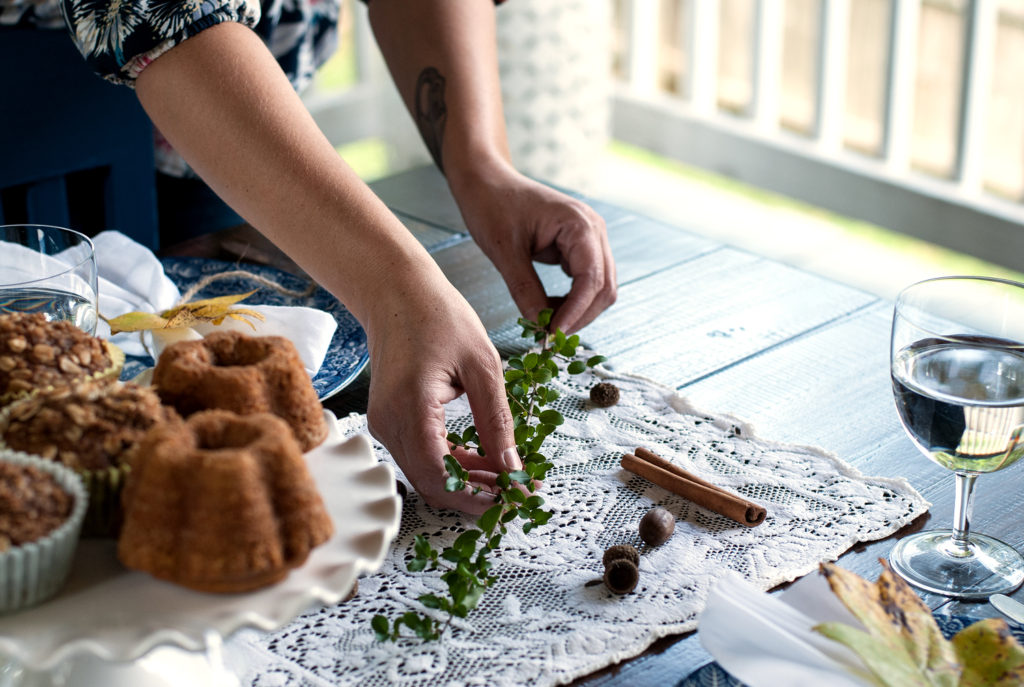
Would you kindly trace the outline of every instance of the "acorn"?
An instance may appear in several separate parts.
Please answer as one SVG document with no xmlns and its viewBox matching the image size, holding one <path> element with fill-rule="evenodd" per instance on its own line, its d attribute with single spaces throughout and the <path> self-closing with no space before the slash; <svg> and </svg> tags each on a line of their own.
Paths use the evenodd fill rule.
<svg viewBox="0 0 1024 687">
<path fill-rule="evenodd" d="M 639 535 L 644 542 L 651 546 L 659 546 L 668 540 L 674 532 L 675 526 L 675 517 L 667 510 L 661 507 L 654 507 L 644 515 L 639 524 Z"/>
<path fill-rule="evenodd" d="M 623 559 L 631 561 L 634 565 L 639 566 L 639 554 L 635 547 L 627 544 L 625 545 L 615 545 L 608 548 L 604 553 L 602 561 L 602 565 L 607 568 L 610 563 L 615 560 Z"/>
<path fill-rule="evenodd" d="M 639 576 L 638 566 L 630 560 L 625 558 L 613 560 L 606 566 L 603 578 L 604 583 L 608 589 L 617 594 L 625 594 L 630 592 L 636 587 Z"/>
<path fill-rule="evenodd" d="M 612 383 L 602 382 L 595 385 L 591 388 L 589 393 L 590 399 L 596 406 L 604 408 L 609 407 L 618 403 L 620 396 L 619 388 Z"/>
</svg>

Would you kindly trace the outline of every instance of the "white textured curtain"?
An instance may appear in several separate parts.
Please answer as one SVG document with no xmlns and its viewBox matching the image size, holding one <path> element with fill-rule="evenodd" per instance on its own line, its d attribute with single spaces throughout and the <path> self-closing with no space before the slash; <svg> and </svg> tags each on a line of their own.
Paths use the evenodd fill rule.
<svg viewBox="0 0 1024 687">
<path fill-rule="evenodd" d="M 500 7 L 498 13 L 498 42 L 503 99 L 512 158 L 518 169 L 531 176 L 577 190 L 588 191 L 608 138 L 610 74 L 610 24 L 609 3 L 598 0 L 511 0 Z"/>
</svg>

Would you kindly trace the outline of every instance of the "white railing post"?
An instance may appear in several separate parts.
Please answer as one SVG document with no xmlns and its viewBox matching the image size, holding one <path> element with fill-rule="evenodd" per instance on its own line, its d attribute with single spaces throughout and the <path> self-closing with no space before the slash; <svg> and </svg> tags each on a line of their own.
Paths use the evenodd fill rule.
<svg viewBox="0 0 1024 687">
<path fill-rule="evenodd" d="M 659 26 L 659 0 L 630 0 L 629 9 L 628 77 L 630 89 L 639 95 L 652 95 L 657 91 Z"/>
<path fill-rule="evenodd" d="M 682 30 L 688 62 L 688 73 L 687 96 L 695 112 L 702 114 L 713 114 L 717 109 L 717 88 L 719 33 L 719 0 L 688 0 L 683 18 L 684 26 Z"/>
<path fill-rule="evenodd" d="M 917 53 L 921 0 L 892 0 L 890 19 L 888 72 L 887 70 L 882 156 L 888 168 L 898 174 L 906 172 L 910 166 L 910 154 L 917 61 Z"/>
<path fill-rule="evenodd" d="M 821 5 L 818 51 L 818 80 L 816 98 L 816 136 L 819 146 L 826 151 L 837 151 L 843 148 L 843 133 L 848 55 L 850 0 L 824 0 Z"/>
<path fill-rule="evenodd" d="M 784 8 L 783 0 L 757 0 L 753 57 L 753 88 L 751 108 L 751 117 L 759 129 L 769 132 L 774 131 L 778 128 L 781 79 Z"/>
<path fill-rule="evenodd" d="M 956 177 L 963 191 L 970 194 L 981 193 L 984 179 L 984 150 L 988 107 L 991 95 L 992 76 L 995 48 L 995 38 L 998 20 L 998 4 L 996 0 L 971 0 L 966 23 L 958 137 Z"/>
</svg>

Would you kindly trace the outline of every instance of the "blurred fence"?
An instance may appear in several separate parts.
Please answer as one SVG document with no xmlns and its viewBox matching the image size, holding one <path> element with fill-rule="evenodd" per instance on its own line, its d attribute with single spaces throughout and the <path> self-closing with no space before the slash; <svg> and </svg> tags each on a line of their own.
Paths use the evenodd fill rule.
<svg viewBox="0 0 1024 687">
<path fill-rule="evenodd" d="M 512 0 L 498 11 L 504 87 L 513 158 L 531 174 L 573 185 L 586 185 L 573 171 L 593 169 L 591 153 L 603 143 L 605 120 L 612 137 L 694 165 L 1018 269 L 1024 262 L 1024 0 L 578 0 L 562 3 L 539 0 Z M 428 160 L 403 114 L 374 48 L 361 3 L 355 4 L 350 40 L 359 75 L 348 89 L 310 95 L 311 107 L 330 138 L 339 143 L 372 135 L 395 141 L 398 167 Z M 577 114 L 557 119 L 550 95 L 560 85 L 563 111 Z M 520 125 L 539 105 L 541 93 L 548 116 Z M 558 79 L 549 78 L 561 63 L 578 71 Z M 503 42 L 502 23 L 516 25 Z M 530 151 L 546 151 L 543 165 Z M 531 60 L 544 68 L 522 70 Z M 586 136 L 569 136 L 577 129 L 587 129 Z M 532 77 L 539 88 L 524 87 Z"/>
</svg>

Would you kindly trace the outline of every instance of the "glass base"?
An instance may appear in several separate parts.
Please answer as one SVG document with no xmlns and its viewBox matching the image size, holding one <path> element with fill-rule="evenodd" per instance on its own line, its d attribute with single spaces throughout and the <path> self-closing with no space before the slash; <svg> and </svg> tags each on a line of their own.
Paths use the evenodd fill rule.
<svg viewBox="0 0 1024 687">
<path fill-rule="evenodd" d="M 947 529 L 922 532 L 901 539 L 890 552 L 889 561 L 893 570 L 912 585 L 930 592 L 956 598 L 985 598 L 998 593 L 1009 594 L 1024 582 L 1024 556 L 1008 545 L 994 538 L 981 534 L 970 533 L 967 551 L 962 551 L 953 544 L 952 531 Z"/>
</svg>

